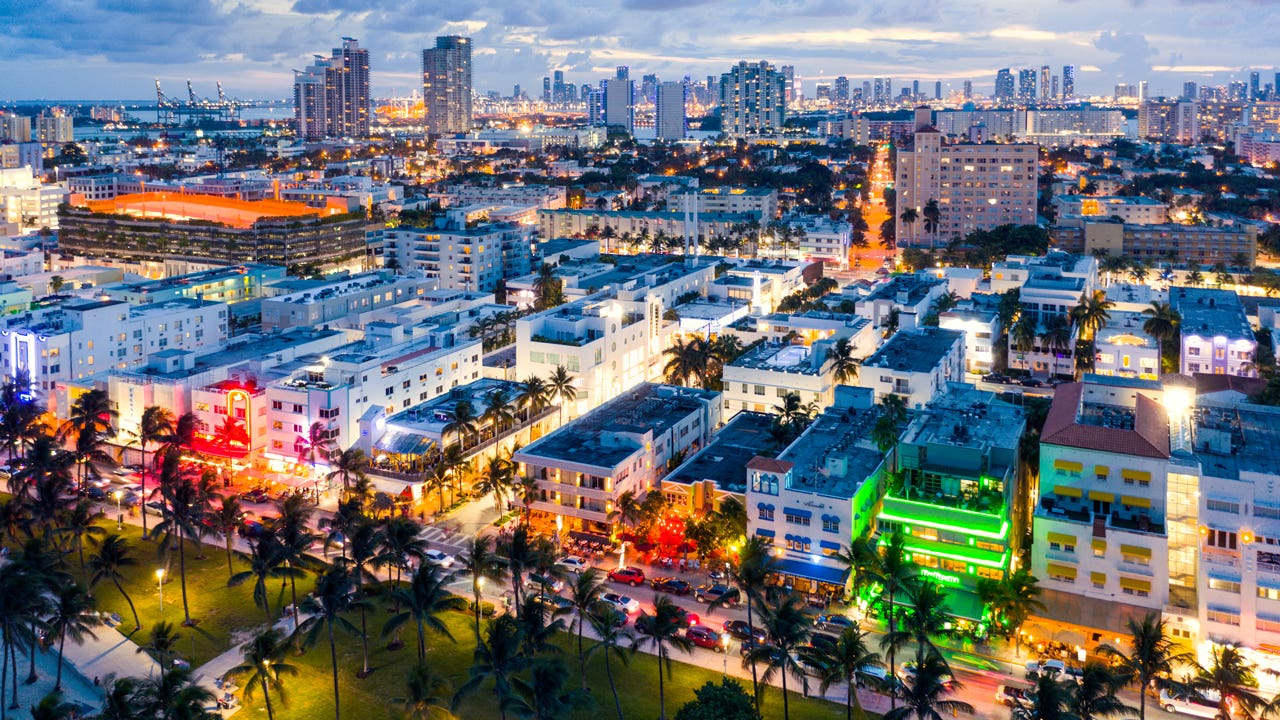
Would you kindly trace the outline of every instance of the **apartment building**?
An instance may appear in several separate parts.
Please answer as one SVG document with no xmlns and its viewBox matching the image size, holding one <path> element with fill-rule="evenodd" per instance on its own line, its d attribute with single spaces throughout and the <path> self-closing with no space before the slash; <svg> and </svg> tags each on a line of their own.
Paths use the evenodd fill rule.
<svg viewBox="0 0 1280 720">
<path fill-rule="evenodd" d="M 1112 309 L 1106 325 L 1097 331 L 1094 338 L 1095 356 L 1093 371 L 1096 375 L 1109 376 L 1135 377 L 1147 380 L 1158 380 L 1160 375 L 1159 362 L 1159 343 L 1142 329 L 1148 318 L 1139 311 L 1129 311 Z"/>
<path fill-rule="evenodd" d="M 599 236 L 604 244 L 603 250 L 607 252 L 632 252 L 634 248 L 623 245 L 623 236 L 638 237 L 644 233 L 651 237 L 661 233 L 668 237 L 678 238 L 696 230 L 696 235 L 701 238 L 722 237 L 736 237 L 742 234 L 741 228 L 751 222 L 760 220 L 753 214 L 700 212 L 690 227 L 686 227 L 685 214 L 676 212 L 666 212 L 558 209 L 538 211 L 540 237 L 576 237 Z"/>
<path fill-rule="evenodd" d="M 377 229 L 371 235 L 372 242 L 381 242 L 384 265 L 389 266 L 393 263 L 402 271 L 418 272 L 437 281 L 439 288 L 491 292 L 501 279 L 518 277 L 532 271 L 533 228 L 519 223 L 483 222 L 476 224 L 466 222 L 462 211 L 454 211 L 441 228 L 428 229 L 407 227 Z"/>
<path fill-rule="evenodd" d="M 1105 219 L 1067 218 L 1049 228 L 1053 244 L 1060 250 L 1086 256 L 1100 254 L 1138 258 L 1151 264 L 1168 263 L 1190 267 L 1209 267 L 1221 263 L 1252 268 L 1256 263 L 1258 229 L 1250 224 L 1226 225 L 1187 225 L 1172 223 L 1149 225 L 1132 225 Z"/>
<path fill-rule="evenodd" d="M 107 297 L 137 305 L 161 303 L 179 299 L 200 299 L 231 304 L 261 298 L 267 285 L 274 282 L 285 280 L 287 276 L 286 267 L 248 263 L 242 265 L 223 267 L 153 280 L 108 285 L 101 288 L 100 293 Z"/>
<path fill-rule="evenodd" d="M 737 411 L 715 434 L 710 443 L 688 457 L 669 474 L 662 478 L 662 490 L 671 509 L 696 517 L 720 508 L 724 501 L 731 498 L 746 508 L 746 479 L 744 469 L 753 458 L 773 441 L 770 432 L 776 418 L 775 414 L 747 411 Z"/>
<path fill-rule="evenodd" d="M 612 513 L 621 494 L 632 492 L 639 498 L 656 489 L 661 492 L 661 479 L 671 469 L 670 462 L 683 454 L 694 452 L 709 442 L 720 423 L 722 401 L 718 392 L 641 382 L 615 398 L 516 452 L 512 458 L 522 476 L 536 478 L 538 491 L 531 505 L 536 517 L 555 518 L 565 530 L 611 535 L 619 522 Z"/>
<path fill-rule="evenodd" d="M 847 269 L 852 241 L 852 225 L 846 222 L 832 220 L 824 215 L 800 215 L 787 217 L 785 221 L 794 233 L 799 233 L 799 238 L 796 242 L 795 252 L 799 257 L 811 262 L 820 262 L 840 270 Z"/>
<path fill-rule="evenodd" d="M 922 326 L 925 317 L 939 298 L 947 292 L 947 281 L 932 276 L 903 274 L 894 276 L 884 283 L 875 287 L 856 302 L 856 313 L 871 320 L 874 328 L 884 328 L 889 322 L 891 317 L 896 317 L 897 326 L 901 328 L 911 328 Z"/>
<path fill-rule="evenodd" d="M 1001 336 L 1001 330 L 998 313 L 988 309 L 962 309 L 958 308 L 941 313 L 939 317 L 939 328 L 958 331 L 964 333 L 964 367 L 966 372 L 979 375 L 989 373 L 994 369 L 996 350 L 995 344 Z"/>
<path fill-rule="evenodd" d="M 1253 363 L 1256 346 L 1256 339 L 1238 295 L 1232 291 L 1217 289 L 1179 286 L 1170 289 L 1170 303 L 1182 318 L 1179 327 L 1181 338 L 1180 370 L 1186 374 L 1202 373 L 1231 375 L 1245 377 L 1257 377 L 1258 372 Z"/>
<path fill-rule="evenodd" d="M 758 221 L 765 225 L 778 217 L 778 193 L 776 189 L 764 187 L 743 187 L 721 186 L 711 188 L 691 189 L 672 193 L 669 200 L 670 209 L 680 213 L 707 213 L 754 214 Z"/>
<path fill-rule="evenodd" d="M 339 322 L 351 316 L 394 305 L 418 298 L 435 287 L 435 283 L 420 276 L 402 276 L 388 270 L 380 270 L 336 279 L 302 283 L 303 289 L 263 299 L 261 305 L 261 322 L 263 331 L 293 327 L 310 327 Z"/>
<path fill-rule="evenodd" d="M 1142 196 L 1108 196 L 1056 195 L 1052 201 L 1058 220 L 1070 217 L 1085 218 L 1089 217 L 1118 218 L 1120 222 L 1135 225 L 1156 225 L 1168 223 L 1168 212 L 1165 204 L 1155 199 Z"/>
<path fill-rule="evenodd" d="M 820 409 L 832 404 L 835 381 L 831 362 L 826 359 L 826 352 L 834 344 L 829 341 L 821 341 L 810 345 L 775 342 L 762 344 L 725 366 L 723 372 L 724 414 L 726 419 L 732 418 L 738 411 L 775 412 L 783 405 L 788 394 L 797 394 L 803 405 L 811 404 Z"/>
<path fill-rule="evenodd" d="M 1017 347 L 1013 333 L 1009 334 L 1008 367 L 1027 371 L 1034 375 L 1069 375 L 1075 372 L 1075 349 L 1080 329 L 1070 322 L 1070 310 L 1090 295 L 1096 286 L 1097 261 L 1091 257 L 1084 261 L 1060 253 L 1052 258 L 1053 262 L 1043 262 L 1025 266 L 1026 279 L 1021 282 L 1019 297 L 1021 315 L 1031 317 L 1036 322 L 1036 338 L 1029 350 Z M 1070 332 L 1068 342 L 1055 346 L 1045 332 L 1056 319 L 1069 324 Z M 1012 278 L 1023 275 L 1024 270 L 1011 270 L 1009 282 L 1017 282 Z M 993 280 L 993 290 L 997 283 Z"/>
<path fill-rule="evenodd" d="M 901 396 L 911 408 L 923 407 L 947 387 L 948 383 L 963 381 L 965 334 L 959 331 L 932 327 L 923 327 L 913 330 L 903 330 L 896 333 L 872 355 L 863 362 L 858 375 L 858 386 L 871 389 L 877 402 L 891 394 Z"/>
</svg>

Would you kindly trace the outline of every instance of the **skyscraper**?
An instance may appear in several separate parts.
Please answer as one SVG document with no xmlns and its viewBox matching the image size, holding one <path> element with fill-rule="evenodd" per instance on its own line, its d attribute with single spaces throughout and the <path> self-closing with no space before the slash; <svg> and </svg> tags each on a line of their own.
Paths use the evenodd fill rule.
<svg viewBox="0 0 1280 720">
<path fill-rule="evenodd" d="M 844 76 L 839 76 L 834 80 L 833 95 L 833 99 L 837 104 L 846 105 L 850 102 L 850 84 L 848 78 Z"/>
<path fill-rule="evenodd" d="M 1017 99 L 1022 102 L 1033 102 L 1036 98 L 1036 82 L 1037 74 L 1035 69 L 1031 68 L 1027 68 L 1019 70 Z"/>
<path fill-rule="evenodd" d="M 874 80 L 874 89 L 872 97 L 873 102 L 878 105 L 885 103 L 889 95 L 886 91 L 885 78 L 877 77 Z"/>
<path fill-rule="evenodd" d="M 1193 81 L 1184 82 L 1182 93 L 1180 98 L 1184 100 L 1195 100 L 1198 92 L 1197 83 Z"/>
<path fill-rule="evenodd" d="M 470 38 L 458 36 L 437 36 L 435 47 L 423 51 L 423 94 L 426 113 L 426 125 L 429 133 L 450 134 L 469 132 L 472 125 L 472 75 L 471 64 L 472 48 Z"/>
<path fill-rule="evenodd" d="M 679 140 L 685 138 L 685 106 L 687 94 L 687 87 L 685 83 L 679 82 L 661 82 L 656 88 L 655 117 L 655 124 L 656 136 L 659 140 Z"/>
<path fill-rule="evenodd" d="M 934 88 L 934 100 L 942 100 L 942 83 L 939 79 L 939 81 L 935 81 Z"/>
<path fill-rule="evenodd" d="M 1263 99 L 1260 90 L 1260 73 L 1256 71 L 1250 72 L 1249 87 L 1249 101 Z"/>
<path fill-rule="evenodd" d="M 741 61 L 721 77 L 720 96 L 722 131 L 729 135 L 746 135 L 770 133 L 782 128 L 785 120 L 786 108 L 785 94 L 787 78 L 767 62 L 751 63 Z"/>
<path fill-rule="evenodd" d="M 1055 98 L 1055 99 L 1060 97 L 1059 84 L 1059 76 L 1055 75 L 1052 78 L 1052 90 L 1051 97 Z"/>
<path fill-rule="evenodd" d="M 1073 98 L 1075 93 L 1075 88 L 1074 88 L 1076 68 L 1074 65 L 1064 65 L 1062 76 L 1062 99 L 1069 100 Z"/>
<path fill-rule="evenodd" d="M 544 75 L 542 83 L 543 84 L 542 99 L 544 103 L 549 103 L 553 100 L 552 91 L 552 78 Z"/>
<path fill-rule="evenodd" d="M 629 73 L 624 65 L 618 69 L 617 77 L 604 81 L 603 99 L 604 109 L 604 121 L 606 126 L 620 128 L 629 134 L 634 132 L 634 84 L 629 78 Z"/>
<path fill-rule="evenodd" d="M 368 137 L 370 124 L 369 63 L 368 50 L 359 47 L 358 41 L 352 38 L 344 38 L 342 47 L 334 49 L 330 58 L 317 57 L 314 63 L 305 70 L 296 72 L 294 87 L 295 117 L 298 136 L 305 140 L 314 141 L 329 137 Z"/>
<path fill-rule="evenodd" d="M 1047 100 L 1050 96 L 1051 82 L 1051 70 L 1049 65 L 1041 66 L 1039 83 L 1040 91 L 1040 97 Z"/>
<path fill-rule="evenodd" d="M 920 84 L 919 80 L 913 80 L 912 85 L 911 97 L 914 99 L 920 97 Z"/>
<path fill-rule="evenodd" d="M 968 100 L 972 99 L 972 80 L 964 80 L 962 86 L 962 96 L 964 100 Z"/>
<path fill-rule="evenodd" d="M 780 68 L 781 75 L 783 76 L 785 84 L 784 97 L 786 103 L 790 105 L 797 101 L 794 66 L 790 65 L 785 65 Z"/>
<path fill-rule="evenodd" d="M 995 86 L 993 96 L 998 101 L 1009 101 L 1014 98 L 1015 88 L 1014 76 L 1009 68 L 1002 68 L 997 73 L 995 80 Z"/>
<path fill-rule="evenodd" d="M 629 80 L 629 66 L 623 65 L 616 66 L 615 79 L 622 80 Z"/>
</svg>

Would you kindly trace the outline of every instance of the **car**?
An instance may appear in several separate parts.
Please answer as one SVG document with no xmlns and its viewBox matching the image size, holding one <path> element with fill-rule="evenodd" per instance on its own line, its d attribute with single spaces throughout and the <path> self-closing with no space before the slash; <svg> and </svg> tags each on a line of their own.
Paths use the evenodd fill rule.
<svg viewBox="0 0 1280 720">
<path fill-rule="evenodd" d="M 901 665 L 898 672 L 899 678 L 905 686 L 913 686 L 917 675 L 915 662 L 908 662 Z M 943 673 L 940 678 L 942 687 L 949 692 L 955 687 L 955 678 L 949 673 Z"/>
<path fill-rule="evenodd" d="M 1061 660 L 1053 659 L 1042 659 L 1027 662 L 1025 666 L 1027 680 L 1034 680 L 1043 674 L 1048 674 L 1063 682 L 1072 681 L 1079 683 L 1082 678 L 1082 671 L 1078 668 L 1068 665 Z"/>
<path fill-rule="evenodd" d="M 577 556 L 567 556 L 557 561 L 557 565 L 569 571 L 580 573 L 591 567 L 584 558 Z"/>
<path fill-rule="evenodd" d="M 89 499 L 101 502 L 105 502 L 108 498 L 108 493 L 103 489 L 90 484 L 85 490 L 85 494 Z"/>
<path fill-rule="evenodd" d="M 743 640 L 739 648 L 739 653 L 741 656 L 745 656 L 758 648 L 763 649 L 773 648 L 770 644 L 766 643 L 762 640 L 756 640 L 752 638 L 748 638 Z"/>
<path fill-rule="evenodd" d="M 652 586 L 654 590 L 681 596 L 689 595 L 693 588 L 691 584 L 683 580 L 665 577 L 661 577 L 652 579 Z"/>
<path fill-rule="evenodd" d="M 453 556 L 438 550 L 432 549 L 428 549 L 424 554 L 425 559 L 443 568 L 447 568 L 453 565 L 454 561 Z"/>
<path fill-rule="evenodd" d="M 868 688 L 877 693 L 892 695 L 900 695 L 903 688 L 901 682 L 891 675 L 887 669 L 879 665 L 865 665 L 857 670 L 857 687 L 862 688 Z"/>
<path fill-rule="evenodd" d="M 1039 379 L 1027 377 L 1029 378 L 1022 378 L 1017 383 L 1024 387 L 1039 388 L 1043 386 L 1043 382 Z"/>
<path fill-rule="evenodd" d="M 563 581 L 553 576 L 534 573 L 529 573 L 526 579 L 525 586 L 532 590 L 539 590 L 558 594 L 563 590 L 565 586 Z"/>
<path fill-rule="evenodd" d="M 982 376 L 982 381 L 994 384 L 1006 384 L 1009 382 L 1009 378 L 1003 375 L 996 373 L 993 373 Z"/>
<path fill-rule="evenodd" d="M 630 619 L 629 615 L 615 606 L 604 601 L 598 601 L 595 607 L 589 613 L 598 620 L 603 620 L 611 622 L 614 627 L 621 627 L 627 625 Z"/>
<path fill-rule="evenodd" d="M 697 614 L 684 608 L 676 607 L 681 616 L 681 624 L 686 627 L 697 626 L 700 622 L 700 616 Z"/>
<path fill-rule="evenodd" d="M 254 503 L 265 503 L 269 501 L 269 495 L 265 489 L 261 488 L 257 488 L 246 492 L 241 495 L 243 501 Z"/>
<path fill-rule="evenodd" d="M 1029 692 L 1027 689 L 1015 686 L 1003 685 L 999 685 L 995 693 L 995 700 L 998 704 L 1010 707 L 1020 706 L 1024 703 L 1029 701 Z"/>
<path fill-rule="evenodd" d="M 627 596 L 612 592 L 606 592 L 601 595 L 601 601 L 609 605 L 630 615 L 640 611 L 640 603 L 636 600 Z"/>
<path fill-rule="evenodd" d="M 832 650 L 838 645 L 838 638 L 834 636 L 827 634 L 815 632 L 810 637 L 809 645 L 815 649 Z"/>
<path fill-rule="evenodd" d="M 139 474 L 143 471 L 143 466 L 140 464 L 129 464 L 122 467 L 130 473 Z"/>
<path fill-rule="evenodd" d="M 90 485 L 104 490 L 112 486 L 112 482 L 110 479 L 95 475 L 89 478 L 88 483 Z"/>
<path fill-rule="evenodd" d="M 763 630 L 759 628 L 752 630 L 751 626 L 745 621 L 741 620 L 729 620 L 724 622 L 723 627 L 723 632 L 734 638 L 745 641 L 754 638 L 762 642 L 765 638 L 765 634 Z"/>
<path fill-rule="evenodd" d="M 118 476 L 127 476 L 133 473 L 127 466 L 119 466 L 114 468 L 112 472 Z"/>
<path fill-rule="evenodd" d="M 695 599 L 699 602 L 709 603 L 718 602 L 724 605 L 734 605 L 740 600 L 740 593 L 738 589 L 724 584 L 716 584 L 699 586 L 694 592 Z"/>
<path fill-rule="evenodd" d="M 627 583 L 633 587 L 637 587 L 645 582 L 645 575 L 641 569 L 633 567 L 621 567 L 609 572 L 608 579 L 615 582 Z"/>
<path fill-rule="evenodd" d="M 255 539 L 261 536 L 265 530 L 263 523 L 254 519 L 245 519 L 237 531 L 240 536 L 247 539 Z"/>
<path fill-rule="evenodd" d="M 701 625 L 692 625 L 685 630 L 684 636 L 693 645 L 712 650 L 719 653 L 725 652 L 726 644 L 724 636 L 707 626 Z"/>
<path fill-rule="evenodd" d="M 819 630 L 827 630 L 837 632 L 842 632 L 847 628 L 852 627 L 856 627 L 857 623 L 852 619 L 844 615 L 834 614 L 824 614 L 818 616 L 815 622 L 815 627 Z"/>
<path fill-rule="evenodd" d="M 158 514 L 163 515 L 166 509 L 165 503 L 158 501 L 150 501 L 145 504 L 146 508 Z"/>
<path fill-rule="evenodd" d="M 540 605 L 546 610 L 552 612 L 559 612 L 566 611 L 571 608 L 573 604 L 571 600 L 557 595 L 552 595 L 544 593 L 540 593 L 531 597 L 531 601 Z"/>
<path fill-rule="evenodd" d="M 1162 689 L 1159 697 L 1160 707 L 1169 713 L 1178 713 L 1207 718 L 1222 717 L 1224 709 L 1229 711 L 1233 706 L 1229 701 L 1225 709 L 1220 694 L 1211 690 L 1184 692 L 1172 692 L 1168 689 Z M 1228 717 L 1233 713 L 1227 712 Z"/>
</svg>

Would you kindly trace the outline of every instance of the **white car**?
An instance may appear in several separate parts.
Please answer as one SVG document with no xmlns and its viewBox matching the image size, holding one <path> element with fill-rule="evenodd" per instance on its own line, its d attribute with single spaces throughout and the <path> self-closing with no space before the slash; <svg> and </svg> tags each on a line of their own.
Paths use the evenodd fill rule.
<svg viewBox="0 0 1280 720">
<path fill-rule="evenodd" d="M 584 558 L 576 556 L 566 556 L 558 561 L 557 564 L 566 569 L 575 573 L 581 573 L 590 567 Z"/>
<path fill-rule="evenodd" d="M 428 561 L 445 568 L 451 567 L 454 562 L 454 557 L 439 550 L 431 549 L 425 552 L 424 556 Z"/>
<path fill-rule="evenodd" d="M 640 609 L 640 603 L 635 599 L 612 592 L 607 592 L 601 595 L 601 600 L 628 614 L 628 615 L 637 613 Z"/>
</svg>

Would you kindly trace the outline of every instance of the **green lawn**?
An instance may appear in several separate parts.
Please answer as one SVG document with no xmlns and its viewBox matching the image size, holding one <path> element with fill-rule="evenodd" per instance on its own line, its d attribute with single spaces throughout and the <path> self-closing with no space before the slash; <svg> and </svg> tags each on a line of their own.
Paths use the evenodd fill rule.
<svg viewBox="0 0 1280 720">
<path fill-rule="evenodd" d="M 225 549 L 206 545 L 186 544 L 187 596 L 194 627 L 180 627 L 184 619 L 178 557 L 175 551 L 166 569 L 163 612 L 160 608 L 155 570 L 166 566 L 159 553 L 159 542 L 152 540 L 142 541 L 140 528 L 127 526 L 119 533 L 128 539 L 137 565 L 124 571 L 128 579 L 124 586 L 137 608 L 144 629 L 131 638 L 140 644 L 147 644 L 150 626 L 161 619 L 177 625 L 181 638 L 178 648 L 179 656 L 197 667 L 229 649 L 268 622 L 265 613 L 252 603 L 252 580 L 235 587 L 227 587 L 228 573 Z M 129 636 L 134 630 L 132 615 L 123 597 L 109 581 L 102 581 L 93 589 L 101 611 L 116 613 L 123 619 L 118 631 Z M 271 583 L 272 617 L 278 619 L 281 605 L 289 602 L 288 589 L 282 599 L 278 580 Z M 299 598 L 312 589 L 314 578 L 298 579 L 297 588 Z M 234 563 L 236 573 L 246 568 L 245 562 L 238 555 Z M 75 574 L 79 576 L 78 559 L 73 555 L 69 560 Z M 116 533 L 115 522 L 103 523 L 111 533 Z M 196 557 L 203 550 L 204 560 Z"/>
<path fill-rule="evenodd" d="M 396 717 L 405 696 L 405 678 L 415 662 L 414 630 L 411 624 L 404 628 L 405 647 L 391 652 L 380 631 L 387 615 L 381 612 L 370 618 L 372 676 L 362 679 L 355 677 L 362 665 L 359 639 L 339 631 L 338 659 L 343 718 Z M 277 720 L 300 718 L 319 720 L 333 716 L 332 678 L 328 644 L 323 633 L 318 642 L 303 655 L 289 660 L 298 667 L 299 675 L 286 679 L 287 706 L 283 710 L 276 706 Z M 652 655 L 636 653 L 628 666 L 613 665 L 624 716 L 630 720 L 655 720 L 659 716 L 657 661 Z M 439 636 L 428 637 L 428 658 L 434 670 L 450 678 L 455 688 L 466 681 L 474 644 L 470 614 L 450 613 L 444 619 L 458 643 Z M 678 663 L 666 683 L 668 716 L 694 697 L 694 690 L 708 681 L 719 682 L 722 673 Z M 616 713 L 601 655 L 589 659 L 588 680 L 595 706 L 577 712 L 572 720 L 614 720 Z M 794 720 L 826 720 L 843 717 L 843 707 L 826 701 L 803 698 L 793 692 L 790 703 L 790 717 Z M 457 717 L 467 720 L 500 717 L 491 685 L 485 685 L 460 706 Z M 566 649 L 565 659 L 571 670 L 571 686 L 577 683 L 576 637 L 565 635 L 559 643 Z M 782 717 L 780 690 L 768 689 L 762 715 L 771 720 Z M 266 714 L 260 693 L 236 716 L 251 720 L 265 720 Z M 739 662 L 737 655 L 730 655 L 729 663 Z M 352 615 L 352 623 L 358 625 L 358 616 Z"/>
</svg>

